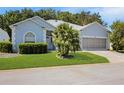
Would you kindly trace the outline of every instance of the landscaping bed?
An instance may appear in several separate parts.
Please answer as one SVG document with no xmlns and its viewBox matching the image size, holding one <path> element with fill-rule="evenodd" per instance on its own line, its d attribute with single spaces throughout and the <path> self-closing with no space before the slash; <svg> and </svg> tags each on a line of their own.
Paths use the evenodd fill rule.
<svg viewBox="0 0 124 93">
<path fill-rule="evenodd" d="M 9 58 L 0 58 L 0 70 L 14 69 L 27 68 L 42 67 L 58 66 L 72 65 L 85 64 L 103 63 L 108 63 L 108 60 L 104 57 L 103 57 L 93 54 L 86 52 L 77 52 L 75 53 L 73 58 L 65 59 L 60 59 L 56 58 L 56 52 L 49 52 L 51 53 L 41 54 L 28 54 L 15 57 Z"/>
<path fill-rule="evenodd" d="M 16 57 L 20 55 L 16 53 L 4 53 L 0 52 L 0 58 L 7 58 Z"/>
</svg>

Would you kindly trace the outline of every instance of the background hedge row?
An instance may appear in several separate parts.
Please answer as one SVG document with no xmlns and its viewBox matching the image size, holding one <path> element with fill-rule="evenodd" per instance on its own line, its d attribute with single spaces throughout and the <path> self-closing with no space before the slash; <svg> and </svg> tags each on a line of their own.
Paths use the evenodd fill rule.
<svg viewBox="0 0 124 93">
<path fill-rule="evenodd" d="M 19 53 L 22 54 L 36 54 L 47 53 L 48 49 L 47 51 L 47 44 L 45 43 L 21 43 L 19 46 Z"/>
<path fill-rule="evenodd" d="M 12 44 L 9 42 L 0 42 L 0 52 L 11 53 L 12 51 Z"/>
</svg>

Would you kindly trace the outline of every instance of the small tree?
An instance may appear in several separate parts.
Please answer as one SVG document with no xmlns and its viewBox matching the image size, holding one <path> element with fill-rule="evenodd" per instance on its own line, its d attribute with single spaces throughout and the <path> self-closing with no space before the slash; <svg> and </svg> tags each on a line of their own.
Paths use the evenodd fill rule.
<svg viewBox="0 0 124 93">
<path fill-rule="evenodd" d="M 69 51 L 73 51 L 74 52 L 79 49 L 79 36 L 78 31 L 74 29 L 67 24 L 64 23 L 64 24 L 59 25 L 52 34 L 53 38 L 53 43 L 54 41 L 55 45 L 57 48 L 58 55 L 59 57 L 63 57 L 68 56 L 69 52 Z"/>
<path fill-rule="evenodd" d="M 124 49 L 124 22 L 117 21 L 113 23 L 111 27 L 113 31 L 111 35 L 110 36 L 110 41 L 111 39 L 113 49 L 117 51 L 120 50 Z"/>
</svg>

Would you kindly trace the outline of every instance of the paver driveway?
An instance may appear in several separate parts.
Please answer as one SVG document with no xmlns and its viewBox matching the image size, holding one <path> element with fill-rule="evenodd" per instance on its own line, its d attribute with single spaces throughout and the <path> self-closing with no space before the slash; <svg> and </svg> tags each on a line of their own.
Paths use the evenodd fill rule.
<svg viewBox="0 0 124 93">
<path fill-rule="evenodd" d="M 111 63 L 118 63 L 123 62 L 124 64 L 124 53 L 120 53 L 112 51 L 87 51 L 98 55 L 99 55 L 103 56 L 107 58 L 108 58 Z"/>
<path fill-rule="evenodd" d="M 124 84 L 124 63 L 120 63 L 114 64 L 116 63 L 102 63 L 104 64 L 100 64 L 82 65 L 71 66 L 57 67 L 52 67 L 42 68 L 24 69 L 12 70 L 0 71 L 0 84 L 60 84 L 58 85 L 65 84 Z"/>
</svg>

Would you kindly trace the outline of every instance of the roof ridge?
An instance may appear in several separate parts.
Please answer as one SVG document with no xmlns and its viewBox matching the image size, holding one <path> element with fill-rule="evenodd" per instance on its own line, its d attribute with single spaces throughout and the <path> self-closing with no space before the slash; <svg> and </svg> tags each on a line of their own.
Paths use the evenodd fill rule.
<svg viewBox="0 0 124 93">
<path fill-rule="evenodd" d="M 70 22 L 64 21 L 63 20 L 54 20 L 53 18 L 52 21 L 61 21 L 65 23 L 72 24 L 77 26 L 83 27 L 83 26 L 76 24 Z M 46 21 L 49 21 L 49 20 L 46 20 Z M 50 19 L 51 20 L 51 19 Z"/>
</svg>

